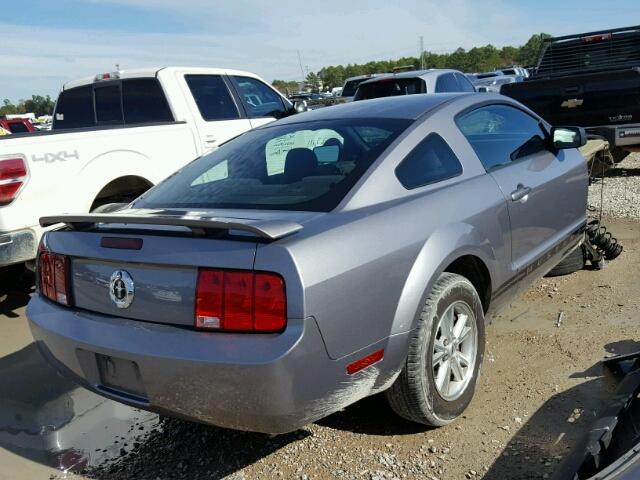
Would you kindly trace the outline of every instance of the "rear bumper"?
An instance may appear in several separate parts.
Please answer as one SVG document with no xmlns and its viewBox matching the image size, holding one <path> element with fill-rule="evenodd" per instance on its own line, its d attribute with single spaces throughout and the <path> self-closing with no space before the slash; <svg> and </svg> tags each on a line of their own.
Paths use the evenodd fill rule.
<svg viewBox="0 0 640 480">
<path fill-rule="evenodd" d="M 610 145 L 619 147 L 632 146 L 640 146 L 640 124 L 627 124 L 623 125 L 615 125 L 605 126 L 587 127 L 586 130 L 590 133 L 596 134 L 604 137 L 609 141 Z"/>
<path fill-rule="evenodd" d="M 33 229 L 26 229 L 10 232 L 0 232 L 0 267 L 24 262 L 35 259 L 38 242 L 38 236 Z"/>
<path fill-rule="evenodd" d="M 228 428 L 271 433 L 281 433 L 292 431 L 338 410 L 376 391 L 381 382 L 388 384 L 393 374 L 384 373 L 386 358 L 354 375 L 346 375 L 346 365 L 354 360 L 385 346 L 389 338 L 353 355 L 336 361 L 330 359 L 314 318 L 290 320 L 286 331 L 277 335 L 257 335 L 199 332 L 173 326 L 149 323 L 68 309 L 56 305 L 36 295 L 29 304 L 27 312 L 34 337 L 41 352 L 62 373 L 89 389 L 109 398 L 147 410 Z M 133 396 L 123 391 L 105 386 L 98 365 L 98 354 L 135 362 L 139 371 L 139 385 L 131 389 L 143 393 Z"/>
</svg>

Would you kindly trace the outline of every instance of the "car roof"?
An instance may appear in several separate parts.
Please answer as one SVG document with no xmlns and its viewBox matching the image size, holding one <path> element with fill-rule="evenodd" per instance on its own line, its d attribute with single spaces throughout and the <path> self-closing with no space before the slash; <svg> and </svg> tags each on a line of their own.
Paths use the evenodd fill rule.
<svg viewBox="0 0 640 480">
<path fill-rule="evenodd" d="M 397 96 L 372 99 L 364 101 L 352 102 L 317 109 L 294 115 L 278 121 L 276 125 L 324 120 L 330 120 L 352 118 L 392 118 L 414 120 L 431 110 L 449 101 L 462 96 L 475 95 L 474 91 L 466 93 L 454 93 L 420 94 Z"/>
<path fill-rule="evenodd" d="M 179 72 L 195 74 L 224 75 L 238 75 L 259 78 L 258 76 L 250 72 L 238 70 L 223 68 L 195 67 L 165 66 L 163 67 L 150 67 L 134 69 L 124 69 L 117 71 L 96 72 L 96 75 L 81 78 L 70 81 L 63 85 L 63 90 L 67 90 L 74 87 L 83 86 L 96 83 L 96 76 L 105 73 L 117 73 L 119 79 L 144 78 L 155 77 L 161 71 L 166 71 L 170 73 L 175 72 Z"/>
<path fill-rule="evenodd" d="M 424 70 L 419 70 L 395 73 L 396 74 L 388 74 L 375 77 L 365 81 L 359 85 L 365 85 L 387 80 L 391 78 L 401 79 L 414 78 L 425 78 L 432 75 L 439 75 L 445 73 L 461 73 L 460 71 L 452 69 L 428 69 Z"/>
<path fill-rule="evenodd" d="M 351 81 L 378 77 L 380 76 L 391 75 L 393 74 L 389 73 L 384 72 L 382 73 L 364 74 L 362 75 L 354 76 L 346 78 L 344 83 Z"/>
</svg>

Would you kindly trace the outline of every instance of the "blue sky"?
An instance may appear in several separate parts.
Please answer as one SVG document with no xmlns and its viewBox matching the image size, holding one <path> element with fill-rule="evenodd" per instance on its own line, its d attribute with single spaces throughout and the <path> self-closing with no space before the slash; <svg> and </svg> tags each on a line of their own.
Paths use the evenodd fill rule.
<svg viewBox="0 0 640 480">
<path fill-rule="evenodd" d="M 490 43 L 497 46 L 522 44 L 534 33 L 542 31 L 557 35 L 640 24 L 640 5 L 637 0 L 617 0 L 614 7 L 602 0 L 450 0 L 405 0 L 391 3 L 387 0 L 305 2 L 289 0 L 22 0 L 0 3 L 0 30 L 3 39 L 0 49 L 0 97 L 15 100 L 37 94 L 56 95 L 64 81 L 113 69 L 117 62 L 123 68 L 170 65 L 215 66 L 250 70 L 270 81 L 274 79 L 299 79 L 301 75 L 297 54 L 300 49 L 304 68 L 315 72 L 324 65 L 353 63 L 418 54 L 418 36 L 423 36 L 426 50 L 443 52 Z"/>
</svg>

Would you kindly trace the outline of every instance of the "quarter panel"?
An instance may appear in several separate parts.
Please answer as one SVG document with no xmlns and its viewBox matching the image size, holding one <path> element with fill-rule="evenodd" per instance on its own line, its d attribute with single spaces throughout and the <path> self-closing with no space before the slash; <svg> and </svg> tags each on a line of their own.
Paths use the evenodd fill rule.
<svg viewBox="0 0 640 480">
<path fill-rule="evenodd" d="M 258 247 L 255 268 L 281 272 L 285 249 L 291 254 L 285 268 L 295 265 L 304 297 L 304 317 L 313 316 L 317 321 L 331 358 L 339 358 L 396 333 L 408 332 L 413 327 L 420 300 L 433 279 L 457 253 L 474 253 L 483 258 L 498 283 L 507 275 L 502 264 L 496 260 L 509 256 L 508 218 L 504 201 L 494 181 L 486 174 L 448 187 L 422 192 L 402 200 L 351 211 L 330 213 L 306 225 L 304 230 L 286 240 Z"/>
</svg>

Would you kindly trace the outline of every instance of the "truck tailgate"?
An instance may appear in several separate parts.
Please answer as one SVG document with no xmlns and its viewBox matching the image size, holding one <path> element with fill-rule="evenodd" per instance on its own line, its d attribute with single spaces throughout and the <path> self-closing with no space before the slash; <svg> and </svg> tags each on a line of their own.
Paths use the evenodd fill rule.
<svg viewBox="0 0 640 480">
<path fill-rule="evenodd" d="M 578 125 L 583 127 L 612 126 L 633 123 L 640 123 L 640 68 L 629 69 L 580 74 L 560 77 L 535 79 L 503 86 L 501 93 L 519 101 L 541 116 L 552 125 Z"/>
</svg>

